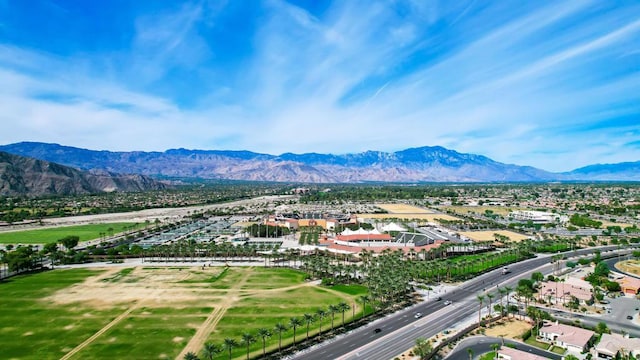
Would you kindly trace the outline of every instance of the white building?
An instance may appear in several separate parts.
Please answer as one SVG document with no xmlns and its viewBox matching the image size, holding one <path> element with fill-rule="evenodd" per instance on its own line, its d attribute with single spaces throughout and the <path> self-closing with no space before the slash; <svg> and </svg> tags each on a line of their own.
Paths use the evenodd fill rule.
<svg viewBox="0 0 640 360">
<path fill-rule="evenodd" d="M 522 222 L 526 222 L 530 221 L 534 223 L 542 223 L 561 222 L 565 222 L 569 219 L 565 216 L 553 213 L 537 211 L 527 210 L 515 210 L 510 213 L 509 217 Z"/>
</svg>

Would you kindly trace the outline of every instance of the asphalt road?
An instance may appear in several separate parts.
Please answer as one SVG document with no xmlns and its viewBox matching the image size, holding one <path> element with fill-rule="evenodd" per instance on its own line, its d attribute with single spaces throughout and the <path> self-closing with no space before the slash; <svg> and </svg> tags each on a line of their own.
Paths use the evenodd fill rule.
<svg viewBox="0 0 640 360">
<path fill-rule="evenodd" d="M 458 344 L 449 354 L 445 359 L 448 360 L 469 360 L 468 348 L 473 351 L 473 358 L 476 359 L 482 354 L 492 351 L 491 344 L 500 344 L 503 342 L 501 338 L 478 336 L 465 339 Z M 560 360 L 562 356 L 530 345 L 508 339 L 504 339 L 504 344 L 512 344 L 517 349 L 554 360 Z"/>
<path fill-rule="evenodd" d="M 520 278 L 529 276 L 533 271 L 551 272 L 551 259 L 548 255 L 513 264 L 509 266 L 510 273 L 503 275 L 500 269 L 479 276 L 464 283 L 453 291 L 442 295 L 442 301 L 437 301 L 433 299 L 403 310 L 348 333 L 292 355 L 290 359 L 320 360 L 329 359 L 380 359 L 388 360 L 413 347 L 417 338 L 422 337 L 428 338 L 461 322 L 477 315 L 478 307 L 477 294 L 495 289 L 497 285 L 501 287 L 508 285 L 514 288 Z M 590 254 L 594 249 L 583 249 L 570 252 L 566 256 L 577 256 Z M 607 256 L 606 250 L 615 250 L 616 246 L 600 248 L 603 256 Z M 417 311 L 426 315 L 418 320 L 413 316 Z M 453 301 L 451 305 L 444 305 L 446 300 Z M 378 334 L 373 331 L 377 328 L 382 329 Z"/>
</svg>

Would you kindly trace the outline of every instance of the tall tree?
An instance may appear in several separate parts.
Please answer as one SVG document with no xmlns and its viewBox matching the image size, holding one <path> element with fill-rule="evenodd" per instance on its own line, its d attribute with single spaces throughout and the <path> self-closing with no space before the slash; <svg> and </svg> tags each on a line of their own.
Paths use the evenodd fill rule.
<svg viewBox="0 0 640 360">
<path fill-rule="evenodd" d="M 281 352 L 281 347 L 282 333 L 288 329 L 286 325 L 281 323 L 277 323 L 274 328 L 274 329 L 278 334 L 279 339 L 278 340 L 278 351 Z"/>
<path fill-rule="evenodd" d="M 242 344 L 246 346 L 246 351 L 247 349 L 246 355 L 246 359 L 248 360 L 249 359 L 250 349 L 250 345 L 256 341 L 256 340 L 253 334 L 246 332 L 242 334 L 241 339 Z"/>
<path fill-rule="evenodd" d="M 224 349 L 228 351 L 229 356 L 229 360 L 233 359 L 232 358 L 232 351 L 236 346 L 237 348 L 238 344 L 236 340 L 232 338 L 225 338 L 223 344 Z"/>
<path fill-rule="evenodd" d="M 59 239 L 58 242 L 62 244 L 67 250 L 69 250 L 73 249 L 77 245 L 79 241 L 79 237 L 77 236 L 66 236 L 66 237 Z"/>
<path fill-rule="evenodd" d="M 322 333 L 322 323 L 324 319 L 327 315 L 327 312 L 323 309 L 321 308 L 316 311 L 316 316 L 318 317 L 319 321 L 319 333 Z"/>
<path fill-rule="evenodd" d="M 257 336 L 261 338 L 262 340 L 263 357 L 265 357 L 266 351 L 266 339 L 271 336 L 271 333 L 269 329 L 263 327 L 258 329 L 257 330 Z"/>
<path fill-rule="evenodd" d="M 207 359 L 209 360 L 213 360 L 213 357 L 222 352 L 223 350 L 221 347 L 215 344 L 208 342 L 204 344 L 202 351 L 202 356 Z"/>
<path fill-rule="evenodd" d="M 308 340 L 309 336 L 309 329 L 310 325 L 314 320 L 315 322 L 315 317 L 312 315 L 314 314 L 306 313 L 302 315 L 305 323 L 306 323 L 306 340 Z"/>
<path fill-rule="evenodd" d="M 363 305 L 362 312 L 362 317 L 366 316 L 366 307 L 367 303 L 372 299 L 367 295 L 364 295 L 360 297 L 360 301 Z"/>
<path fill-rule="evenodd" d="M 345 312 L 351 308 L 346 302 L 340 302 L 338 305 L 339 310 L 342 312 L 342 325 L 344 328 L 345 322 Z"/>
<path fill-rule="evenodd" d="M 331 304 L 328 308 L 331 315 L 331 331 L 333 331 L 334 327 L 334 325 L 335 313 L 339 311 L 339 309 L 337 305 Z"/>
<path fill-rule="evenodd" d="M 477 299 L 479 303 L 478 320 L 479 318 L 479 326 L 482 326 L 481 316 L 481 312 L 483 303 L 484 297 L 483 295 L 477 295 Z"/>
<path fill-rule="evenodd" d="M 293 341 L 295 347 L 296 341 L 296 331 L 298 326 L 302 325 L 302 321 L 298 318 L 297 317 L 294 317 L 290 318 L 289 326 L 293 329 Z"/>
<path fill-rule="evenodd" d="M 199 360 L 198 356 L 195 353 L 191 352 L 187 352 L 184 357 L 184 360 Z"/>
<path fill-rule="evenodd" d="M 426 359 L 428 355 L 430 355 L 433 349 L 430 341 L 424 338 L 420 337 L 421 338 L 416 339 L 414 350 L 413 352 L 421 358 L 419 359 Z"/>
<path fill-rule="evenodd" d="M 488 300 L 488 315 L 489 319 L 488 321 L 490 322 L 492 317 L 491 314 L 492 310 L 491 306 L 492 304 L 492 300 L 494 297 L 495 296 L 491 293 L 487 293 L 486 296 Z"/>
</svg>

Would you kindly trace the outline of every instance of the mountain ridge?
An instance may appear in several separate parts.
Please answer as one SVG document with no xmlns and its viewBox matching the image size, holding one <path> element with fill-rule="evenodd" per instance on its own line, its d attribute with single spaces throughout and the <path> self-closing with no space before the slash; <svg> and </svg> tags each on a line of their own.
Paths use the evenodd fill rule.
<svg viewBox="0 0 640 360">
<path fill-rule="evenodd" d="M 5 196 L 27 195 L 31 196 L 50 195 L 61 195 L 82 194 L 117 191 L 140 191 L 165 189 L 167 186 L 146 176 L 135 174 L 115 174 L 101 170 L 83 171 L 56 163 L 8 153 L 0 150 L 0 195 Z"/>
<path fill-rule="evenodd" d="M 192 150 L 183 148 L 149 152 L 140 151 L 118 152 L 103 150 L 91 150 L 60 145 L 35 142 L 23 142 L 0 146 L 0 150 L 59 163 L 83 170 L 99 169 L 119 173 L 136 173 L 150 176 L 240 180 L 322 183 L 393 182 L 500 182 L 598 180 L 604 178 L 617 181 L 616 172 L 622 173 L 624 169 L 609 168 L 607 172 L 587 167 L 564 173 L 553 173 L 533 167 L 501 163 L 482 155 L 462 153 L 439 146 L 414 147 L 394 152 L 368 151 L 357 153 L 339 154 L 305 153 L 301 154 L 287 153 L 272 155 L 243 150 Z M 639 166 L 630 173 L 626 172 L 619 180 L 638 179 Z"/>
</svg>

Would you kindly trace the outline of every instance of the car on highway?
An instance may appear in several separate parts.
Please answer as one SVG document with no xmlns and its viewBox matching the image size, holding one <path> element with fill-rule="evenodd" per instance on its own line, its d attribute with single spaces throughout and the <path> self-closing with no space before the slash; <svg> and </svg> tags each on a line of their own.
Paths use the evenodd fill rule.
<svg viewBox="0 0 640 360">
<path fill-rule="evenodd" d="M 422 317 L 422 313 L 420 312 L 418 312 L 414 314 L 414 318 L 418 319 Z"/>
<path fill-rule="evenodd" d="M 441 301 L 442 299 L 443 298 L 439 297 L 435 300 L 437 301 Z"/>
<path fill-rule="evenodd" d="M 373 332 L 376 333 L 380 333 L 382 330 L 379 328 L 375 328 Z"/>
<path fill-rule="evenodd" d="M 444 305 L 448 305 L 452 304 L 452 301 L 448 300 L 444 302 Z"/>
</svg>

